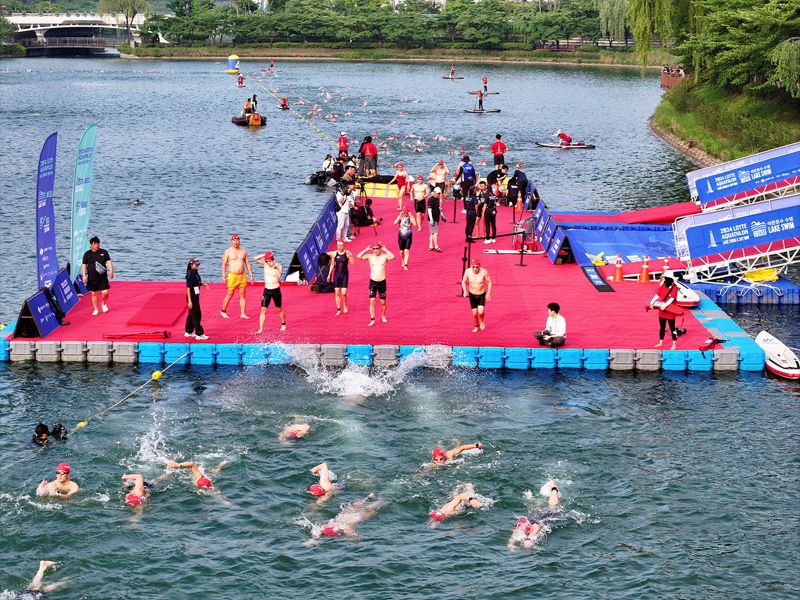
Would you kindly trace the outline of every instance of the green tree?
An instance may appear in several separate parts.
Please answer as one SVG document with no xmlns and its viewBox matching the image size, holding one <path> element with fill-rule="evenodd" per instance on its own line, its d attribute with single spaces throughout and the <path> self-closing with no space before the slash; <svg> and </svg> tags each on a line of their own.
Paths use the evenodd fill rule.
<svg viewBox="0 0 800 600">
<path fill-rule="evenodd" d="M 16 26 L 3 17 L 0 17 L 0 43 L 7 42 L 12 42 L 16 31 Z"/>
<path fill-rule="evenodd" d="M 596 0 L 600 25 L 601 34 L 612 39 L 621 39 L 626 37 L 627 15 L 629 0 Z"/>
<path fill-rule="evenodd" d="M 777 46 L 770 55 L 770 59 L 775 66 L 775 72 L 773 77 L 773 81 L 785 89 L 790 96 L 795 99 L 800 99 L 800 37 L 794 37 L 786 40 Z"/>
<path fill-rule="evenodd" d="M 642 65 L 646 65 L 648 53 L 652 47 L 654 33 L 663 40 L 671 37 L 676 28 L 673 18 L 675 14 L 675 0 L 630 0 L 627 16 L 634 39 L 635 48 L 641 59 Z"/>
<path fill-rule="evenodd" d="M 100 0 L 98 6 L 98 12 L 101 14 L 123 14 L 125 21 L 125 27 L 129 45 L 132 41 L 132 36 L 130 28 L 133 21 L 136 16 L 149 10 L 149 4 L 148 0 Z"/>
</svg>

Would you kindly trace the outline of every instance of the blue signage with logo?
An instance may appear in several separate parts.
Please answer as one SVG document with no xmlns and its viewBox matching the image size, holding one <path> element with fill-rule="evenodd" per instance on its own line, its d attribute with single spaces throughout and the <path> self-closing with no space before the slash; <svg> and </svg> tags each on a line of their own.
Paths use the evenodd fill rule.
<svg viewBox="0 0 800 600">
<path fill-rule="evenodd" d="M 77 304 L 79 300 L 71 281 L 69 273 L 66 268 L 62 268 L 56 275 L 53 282 L 51 290 L 58 303 L 60 309 L 65 315 L 73 309 Z"/>
<path fill-rule="evenodd" d="M 562 246 L 566 238 L 565 232 L 562 228 L 558 227 L 553 235 L 547 254 L 552 264 L 555 264 Z"/>
<path fill-rule="evenodd" d="M 541 243 L 544 250 L 548 249 L 558 226 L 555 220 L 551 217 L 545 227 L 543 235 L 541 239 Z"/>
</svg>

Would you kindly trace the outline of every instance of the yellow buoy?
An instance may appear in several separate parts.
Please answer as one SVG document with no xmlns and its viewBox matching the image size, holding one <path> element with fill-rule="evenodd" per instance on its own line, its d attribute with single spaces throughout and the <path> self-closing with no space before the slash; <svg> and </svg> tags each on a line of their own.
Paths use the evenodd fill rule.
<svg viewBox="0 0 800 600">
<path fill-rule="evenodd" d="M 160 379 L 162 375 L 162 372 L 158 370 L 157 370 L 152 373 L 152 380 L 154 380 L 156 381 Z"/>
<path fill-rule="evenodd" d="M 89 421 L 80 421 L 76 426 L 76 428 L 83 428 L 89 425 Z"/>
<path fill-rule="evenodd" d="M 228 58 L 228 67 L 227 72 L 230 74 L 237 74 L 240 72 L 239 63 L 240 58 L 236 55 L 230 55 Z"/>
</svg>

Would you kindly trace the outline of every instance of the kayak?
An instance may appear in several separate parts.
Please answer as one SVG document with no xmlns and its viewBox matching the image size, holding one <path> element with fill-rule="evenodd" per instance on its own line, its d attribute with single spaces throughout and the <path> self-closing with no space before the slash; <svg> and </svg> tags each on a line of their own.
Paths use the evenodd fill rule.
<svg viewBox="0 0 800 600">
<path fill-rule="evenodd" d="M 563 145 L 558 143 L 554 143 L 544 142 L 546 143 L 535 142 L 536 145 L 540 147 L 552 148 L 569 149 L 595 149 L 595 145 L 591 144 L 581 143 L 574 143 L 567 145 Z"/>
<path fill-rule="evenodd" d="M 789 347 L 779 340 L 765 331 L 761 331 L 755 338 L 755 343 L 765 351 L 765 365 L 766 369 L 776 375 L 789 379 L 800 379 L 800 360 Z"/>
<path fill-rule="evenodd" d="M 490 113 L 497 113 L 501 112 L 501 109 L 465 109 L 464 112 L 477 114 Z"/>
</svg>

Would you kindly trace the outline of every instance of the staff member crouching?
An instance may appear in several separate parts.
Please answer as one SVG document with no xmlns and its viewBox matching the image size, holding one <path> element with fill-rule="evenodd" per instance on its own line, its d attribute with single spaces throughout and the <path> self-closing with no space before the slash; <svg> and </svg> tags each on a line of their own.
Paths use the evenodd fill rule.
<svg viewBox="0 0 800 600">
<path fill-rule="evenodd" d="M 545 326 L 545 330 L 540 332 L 533 332 L 540 345 L 552 347 L 559 347 L 565 345 L 566 333 L 566 322 L 564 317 L 559 314 L 560 304 L 553 302 L 547 305 L 548 315 Z"/>
</svg>

